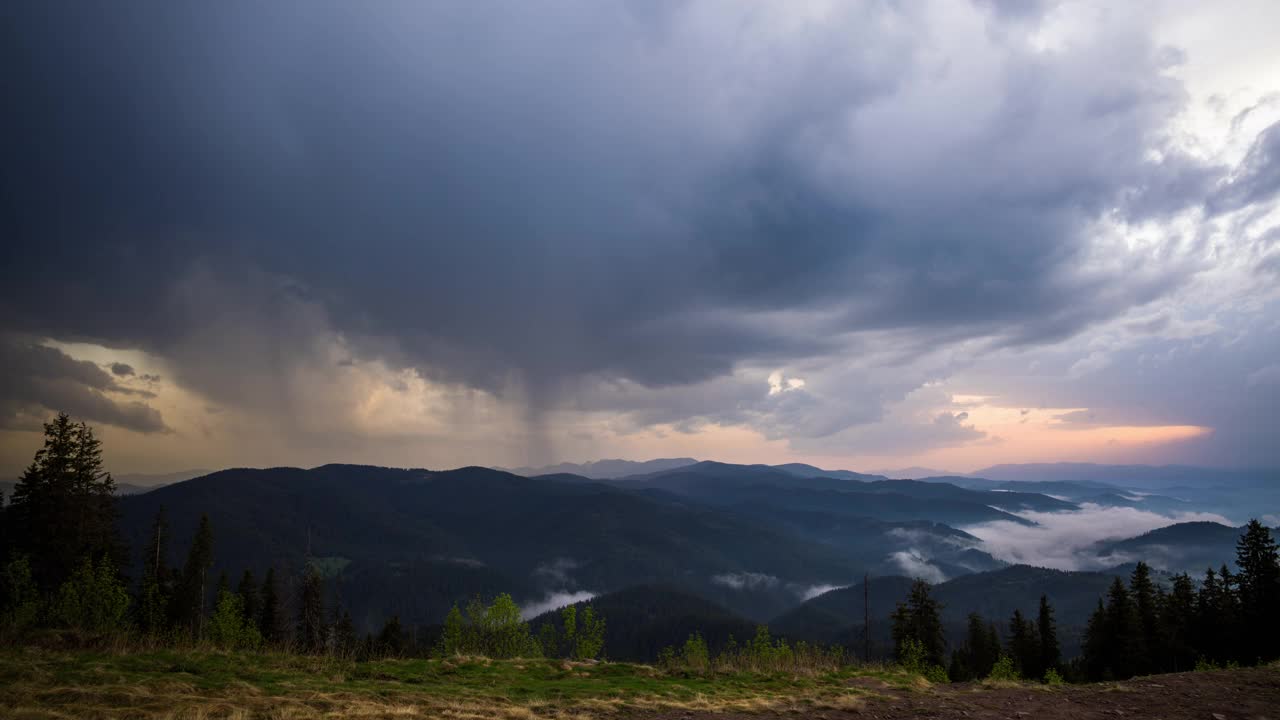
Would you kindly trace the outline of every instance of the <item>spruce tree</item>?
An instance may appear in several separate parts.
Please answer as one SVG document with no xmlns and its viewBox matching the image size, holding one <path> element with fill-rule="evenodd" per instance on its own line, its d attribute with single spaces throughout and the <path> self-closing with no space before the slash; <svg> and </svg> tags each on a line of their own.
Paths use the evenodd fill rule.
<svg viewBox="0 0 1280 720">
<path fill-rule="evenodd" d="M 403 655 L 408 647 L 398 614 L 386 621 L 378 636 L 376 644 L 381 654 L 385 656 L 398 657 Z"/>
<path fill-rule="evenodd" d="M 1105 661 L 1111 677 L 1118 679 L 1125 679 L 1134 676 L 1134 663 L 1139 642 L 1140 627 L 1131 594 L 1122 581 L 1117 577 L 1109 589 L 1105 618 Z"/>
<path fill-rule="evenodd" d="M 168 559 L 168 526 L 163 505 L 160 506 L 148 536 L 148 544 L 143 554 L 143 576 L 139 591 L 138 620 L 139 629 L 146 635 L 155 636 L 163 635 L 169 626 L 167 614 L 172 597 L 173 585 Z"/>
<path fill-rule="evenodd" d="M 1149 566 L 1144 562 L 1139 561 L 1132 572 L 1130 582 L 1130 591 L 1138 621 L 1138 626 L 1133 641 L 1132 670 L 1134 674 L 1149 674 L 1153 669 L 1154 659 L 1162 655 L 1159 645 L 1159 624 L 1157 614 L 1157 597 L 1154 585 L 1151 579 Z"/>
<path fill-rule="evenodd" d="M 44 424 L 44 443 L 17 483 L 7 512 L 13 525 L 11 537 L 18 550 L 28 555 L 36 583 L 45 593 L 54 590 L 81 565 L 84 558 L 99 559 L 106 555 L 114 568 L 123 567 L 126 560 L 124 547 L 116 533 L 115 483 L 103 467 L 100 444 L 87 424 L 74 422 L 62 412 L 53 421 Z"/>
<path fill-rule="evenodd" d="M 1237 544 L 1236 563 L 1239 569 L 1238 592 L 1241 620 L 1249 630 L 1242 644 L 1242 659 L 1249 662 L 1270 660 L 1280 655 L 1280 585 L 1280 552 L 1270 530 L 1254 518 L 1249 521 Z"/>
<path fill-rule="evenodd" d="M 261 607 L 259 590 L 251 570 L 245 569 L 237 588 L 237 593 L 240 597 L 244 619 L 250 626 L 258 627 L 261 611 Z"/>
<path fill-rule="evenodd" d="M 1036 626 L 1038 638 L 1038 646 L 1040 654 L 1038 678 L 1042 678 L 1045 672 L 1049 670 L 1058 670 L 1061 664 L 1061 651 L 1058 639 L 1053 609 L 1046 596 L 1042 594 L 1040 601 Z"/>
<path fill-rule="evenodd" d="M 279 645 L 284 639 L 283 625 L 284 617 L 275 575 L 275 568 L 271 567 L 267 570 L 261 590 L 261 609 L 258 619 L 258 628 L 265 642 L 271 645 Z"/>
<path fill-rule="evenodd" d="M 1039 660 L 1039 653 L 1036 628 L 1022 614 L 1020 610 L 1015 609 L 1014 613 L 1010 621 L 1010 637 L 1007 653 L 1013 661 L 1016 669 L 1024 678 L 1038 678 L 1043 672 L 1038 670 Z"/>
<path fill-rule="evenodd" d="M 184 629 L 196 640 L 202 637 L 205 623 L 208 588 L 208 572 L 212 565 L 213 555 L 213 541 L 211 525 L 207 516 L 202 514 L 200 523 L 191 544 L 178 587 L 174 594 L 172 615 L 175 625 Z"/>
<path fill-rule="evenodd" d="M 936 600 L 932 598 L 930 585 L 923 580 L 917 579 L 913 583 L 907 602 L 899 604 L 892 617 L 892 635 L 897 653 L 901 656 L 905 641 L 913 640 L 923 647 L 926 661 L 934 665 L 943 666 L 945 662 L 945 639 L 943 627 L 940 618 L 940 606 Z"/>
<path fill-rule="evenodd" d="M 304 578 L 299 603 L 297 623 L 297 642 L 302 653 L 319 653 L 324 649 L 325 631 L 323 597 L 323 580 L 315 567 L 309 565 Z"/>
<path fill-rule="evenodd" d="M 1170 672 L 1179 672 L 1193 668 L 1196 658 L 1194 629 L 1195 623 L 1196 598 L 1193 583 L 1189 575 L 1182 573 L 1172 579 L 1172 589 L 1161 608 L 1160 619 L 1161 645 L 1166 651 L 1159 669 Z"/>
<path fill-rule="evenodd" d="M 1082 651 L 1082 663 L 1086 677 L 1091 680 L 1101 680 L 1108 679 L 1111 675 L 1108 663 L 1108 656 L 1110 641 L 1108 634 L 1107 612 L 1102 599 L 1100 598 L 1094 611 L 1091 615 L 1085 630 Z"/>
</svg>

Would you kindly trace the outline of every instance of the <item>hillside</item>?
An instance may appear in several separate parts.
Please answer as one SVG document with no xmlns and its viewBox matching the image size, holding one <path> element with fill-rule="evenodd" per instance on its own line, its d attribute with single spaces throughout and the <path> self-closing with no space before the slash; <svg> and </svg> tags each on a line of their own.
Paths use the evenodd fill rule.
<svg viewBox="0 0 1280 720">
<path fill-rule="evenodd" d="M 933 595 L 942 605 L 942 618 L 947 628 L 949 641 L 958 641 L 969 612 L 977 612 L 1002 627 L 1016 608 L 1027 614 L 1034 611 L 1043 592 L 1054 606 L 1064 648 L 1074 651 L 1078 646 L 1080 633 L 1097 601 L 1105 593 L 1114 576 L 1101 573 L 1060 571 L 1019 565 L 991 571 L 964 575 L 934 586 Z M 860 638 L 864 609 L 864 590 L 861 583 L 818 596 L 775 618 L 769 626 L 786 636 L 815 642 L 847 642 L 852 638 Z M 889 616 L 899 602 L 905 599 L 912 582 L 907 577 L 873 577 L 870 582 L 872 632 L 873 642 L 884 644 L 888 639 Z"/>
<path fill-rule="evenodd" d="M 296 575 L 308 553 L 339 573 L 333 582 L 338 601 L 350 607 L 359 625 L 372 629 L 393 613 L 412 625 L 438 623 L 450 606 L 476 593 L 512 592 L 519 601 L 535 602 L 547 593 L 582 590 L 605 592 L 641 583 L 674 581 L 750 616 L 767 617 L 795 603 L 799 588 L 855 574 L 858 570 L 831 548 L 803 541 L 712 508 L 656 498 L 595 483 L 572 483 L 526 478 L 480 467 L 441 472 L 340 465 L 311 469 L 228 470 L 121 500 L 121 524 L 132 547 L 144 547 L 153 516 L 164 505 L 174 531 L 169 562 L 179 564 L 201 513 L 209 513 L 215 533 L 215 567 L 236 574 L 249 567 L 259 575 L 272 565 Z M 771 577 L 747 593 L 715 578 Z"/>
<path fill-rule="evenodd" d="M 1225 563 L 1233 564 L 1236 554 L 1236 547 L 1243 529 L 1212 522 L 1189 522 L 1176 524 L 1154 530 L 1132 538 L 1098 544 L 1096 548 L 1097 557 L 1108 563 L 1123 564 L 1144 560 L 1154 568 L 1172 573 L 1185 572 L 1197 577 L 1210 567 L 1217 568 Z"/>
<path fill-rule="evenodd" d="M 605 645 L 609 659 L 648 662 L 655 661 L 663 647 L 678 647 L 694 632 L 700 632 L 713 652 L 719 652 L 732 637 L 742 642 L 754 634 L 756 623 L 733 613 L 720 605 L 671 586 L 639 586 L 599 596 L 590 600 L 589 604 L 607 619 Z M 535 635 L 543 624 L 550 623 L 562 630 L 559 611 L 552 611 L 536 618 L 530 623 Z M 580 609 L 589 603 L 576 603 Z"/>
</svg>

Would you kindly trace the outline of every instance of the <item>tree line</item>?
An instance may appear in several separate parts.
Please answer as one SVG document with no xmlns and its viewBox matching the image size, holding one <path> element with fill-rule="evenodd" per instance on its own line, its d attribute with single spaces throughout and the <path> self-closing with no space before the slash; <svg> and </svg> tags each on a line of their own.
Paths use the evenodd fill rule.
<svg viewBox="0 0 1280 720">
<path fill-rule="evenodd" d="M 438 631 L 423 638 L 406 631 L 394 616 L 377 632 L 358 637 L 351 614 L 338 603 L 325 604 L 325 581 L 316 564 L 308 560 L 294 602 L 286 602 L 274 567 L 260 581 L 247 569 L 234 587 L 225 573 L 212 581 L 214 528 L 203 515 L 180 568 L 168 565 L 169 527 L 163 506 L 156 515 L 140 559 L 142 575 L 133 594 L 122 571 L 129 552 L 117 533 L 114 480 L 102 467 L 101 445 L 88 425 L 61 414 L 44 426 L 46 438 L 0 514 L 0 639 L 12 639 L 38 629 L 70 630 L 89 637 L 126 633 L 155 644 L 206 644 L 231 649 L 275 648 L 303 653 L 363 657 L 428 653 L 498 657 L 562 657 L 586 660 L 604 656 L 605 621 L 591 606 L 565 608 L 555 620 L 542 622 L 535 634 L 510 596 L 502 593 L 487 603 L 478 598 L 450 611 Z M 1051 603 L 1042 595 L 1034 620 L 1017 610 L 1003 626 L 971 613 L 963 641 L 950 648 L 929 584 L 918 579 L 892 615 L 892 634 L 897 662 L 936 680 L 1018 677 L 1043 681 L 1118 679 L 1144 674 L 1271 661 L 1280 654 L 1280 561 L 1269 529 L 1252 519 L 1237 544 L 1236 569 L 1209 569 L 1198 584 L 1185 573 L 1172 578 L 1168 589 L 1153 580 L 1149 566 L 1138 562 L 1127 583 L 1117 577 L 1089 620 L 1081 656 L 1064 663 Z M 796 669 L 838 666 L 846 661 L 843 649 L 788 643 L 762 628 L 743 646 L 732 639 L 714 658 L 702 634 L 694 631 L 683 645 L 662 650 L 660 664 L 700 671 L 713 668 Z"/>
<path fill-rule="evenodd" d="M 171 533 L 163 505 L 158 511 L 139 559 L 142 573 L 132 594 L 123 571 L 130 553 L 118 535 L 114 480 L 103 468 L 101 443 L 88 425 L 61 414 L 45 425 L 44 443 L 17 483 L 9 506 L 0 505 L 0 639 L 16 639 L 38 630 L 71 631 L 87 639 L 128 635 L 154 646 L 203 644 L 228 649 L 272 649 L 360 658 L 435 652 L 503 657 L 542 655 L 588 659 L 602 655 L 605 622 L 591 607 L 564 609 L 559 627 L 546 625 L 535 639 L 510 596 L 502 593 L 487 604 L 475 597 L 463 612 L 456 606 L 445 620 L 441 637 L 418 638 L 392 616 L 378 632 L 359 637 L 349 611 L 336 603 L 326 604 L 325 581 L 315 562 L 307 561 L 296 597 L 287 603 L 274 567 L 260 581 L 246 569 L 234 587 L 225 572 L 213 580 L 214 530 L 207 515 L 202 515 L 181 567 L 168 562 Z"/>
</svg>

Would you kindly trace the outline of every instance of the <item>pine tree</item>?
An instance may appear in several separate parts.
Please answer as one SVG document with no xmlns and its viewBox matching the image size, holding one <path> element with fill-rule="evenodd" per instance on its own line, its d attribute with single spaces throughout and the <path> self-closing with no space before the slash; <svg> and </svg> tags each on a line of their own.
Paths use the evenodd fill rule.
<svg viewBox="0 0 1280 720">
<path fill-rule="evenodd" d="M 104 471 L 101 456 L 101 445 L 87 424 L 74 422 L 63 412 L 44 426 L 45 442 L 17 483 L 7 512 L 13 525 L 11 537 L 18 550 L 28 555 L 37 585 L 46 592 L 54 590 L 77 569 L 84 558 L 109 557 L 112 567 L 121 568 L 126 561 L 125 550 L 116 533 L 115 483 L 110 474 Z"/>
<path fill-rule="evenodd" d="M 1082 663 L 1087 678 L 1091 680 L 1104 680 L 1111 676 L 1108 664 L 1109 643 L 1107 621 L 1107 612 L 1102 599 L 1099 599 L 1096 608 L 1088 621 L 1084 635 Z"/>
<path fill-rule="evenodd" d="M 283 623 L 284 618 L 275 577 L 275 570 L 272 566 L 267 572 L 263 582 L 261 593 L 261 610 L 258 620 L 258 628 L 265 642 L 272 645 L 278 645 L 284 640 Z"/>
<path fill-rule="evenodd" d="M 386 621 L 378 636 L 376 644 L 381 654 L 394 657 L 402 656 L 405 652 L 407 644 L 398 614 Z"/>
<path fill-rule="evenodd" d="M 930 584 L 917 578 L 913 583 L 907 602 L 899 604 L 892 617 L 892 634 L 899 660 L 906 640 L 913 640 L 921 645 L 924 651 L 925 662 L 942 667 L 945 662 L 945 638 L 940 616 L 940 605 L 932 598 Z"/>
<path fill-rule="evenodd" d="M 1042 678 L 1045 672 L 1059 669 L 1061 664 L 1061 651 L 1058 639 L 1053 609 L 1046 596 L 1042 594 L 1040 601 L 1036 626 L 1040 656 L 1038 678 Z"/>
<path fill-rule="evenodd" d="M 1007 653 L 1014 663 L 1015 668 L 1021 676 L 1028 678 L 1037 678 L 1043 674 L 1038 668 L 1039 662 L 1039 653 L 1036 627 L 1022 615 L 1021 610 L 1015 610 L 1010 622 L 1010 638 Z"/>
<path fill-rule="evenodd" d="M 1196 659 L 1194 630 L 1195 624 L 1195 590 L 1190 576 L 1184 573 L 1173 577 L 1171 591 L 1161 608 L 1160 619 L 1161 644 L 1165 651 L 1164 661 L 1159 668 L 1164 671 L 1173 672 L 1184 671 L 1193 668 Z"/>
<path fill-rule="evenodd" d="M 325 634 L 323 596 L 323 581 L 319 573 L 313 566 L 309 566 L 304 577 L 300 599 L 297 623 L 297 642 L 302 653 L 320 653 L 324 648 Z"/>
<path fill-rule="evenodd" d="M 138 622 L 139 628 L 144 634 L 154 636 L 162 635 L 168 628 L 167 614 L 173 591 L 171 573 L 168 563 L 168 526 L 163 505 L 160 506 L 148 537 L 148 544 L 142 556 L 144 569 L 139 595 Z"/>
<path fill-rule="evenodd" d="M 358 640 L 356 634 L 353 620 L 349 611 L 345 610 L 334 621 L 334 652 L 341 657 L 350 657 L 356 652 Z"/>
<path fill-rule="evenodd" d="M 243 574 L 235 592 L 240 596 L 244 620 L 255 628 L 259 626 L 259 622 L 261 611 L 261 606 L 259 590 L 251 570 L 246 569 Z"/>
<path fill-rule="evenodd" d="M 1130 591 L 1138 621 L 1138 627 L 1134 637 L 1132 667 L 1134 674 L 1149 674 L 1153 669 L 1154 659 L 1163 655 L 1159 646 L 1159 624 L 1157 614 L 1157 597 L 1154 585 L 1151 579 L 1149 566 L 1144 562 L 1139 561 L 1132 572 L 1130 582 Z"/>
<path fill-rule="evenodd" d="M 1196 622 L 1194 634 L 1195 645 L 1201 655 L 1207 660 L 1214 662 L 1223 662 L 1225 654 L 1219 624 L 1223 603 L 1222 587 L 1213 568 L 1208 568 L 1206 572 L 1197 596 L 1196 609 Z"/>
<path fill-rule="evenodd" d="M 1105 617 L 1105 660 L 1110 676 L 1116 679 L 1124 679 L 1134 676 L 1134 662 L 1139 641 L 1138 635 L 1140 631 L 1136 610 L 1129 591 L 1120 579 L 1116 577 L 1109 591 Z"/>
<path fill-rule="evenodd" d="M 1251 519 L 1237 544 L 1238 590 L 1241 619 L 1249 630 L 1242 649 L 1242 659 L 1251 662 L 1270 660 L 1280 655 L 1280 585 L 1280 554 L 1270 530 L 1257 520 Z"/>
<path fill-rule="evenodd" d="M 1238 579 L 1224 563 L 1219 569 L 1219 580 L 1220 588 L 1218 614 L 1218 632 L 1222 649 L 1222 662 L 1249 662 L 1253 658 L 1248 658 L 1241 638 L 1246 629 L 1241 626 L 1241 611 Z"/>
<path fill-rule="evenodd" d="M 173 610 L 171 614 L 175 625 L 187 631 L 192 638 L 198 639 L 203 636 L 206 613 L 206 600 L 208 593 L 208 572 L 212 565 L 213 555 L 213 543 L 212 530 L 207 515 L 202 515 L 199 526 L 190 546 L 186 562 L 183 567 L 180 581 L 173 597 Z"/>
</svg>

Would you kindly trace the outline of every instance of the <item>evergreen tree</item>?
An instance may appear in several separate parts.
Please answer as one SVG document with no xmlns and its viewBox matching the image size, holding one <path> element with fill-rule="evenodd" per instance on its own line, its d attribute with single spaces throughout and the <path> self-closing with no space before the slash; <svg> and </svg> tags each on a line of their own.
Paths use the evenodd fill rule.
<svg viewBox="0 0 1280 720">
<path fill-rule="evenodd" d="M 334 623 L 334 649 L 336 654 L 342 657 L 349 657 L 356 652 L 358 640 L 354 627 L 354 623 L 349 611 L 344 610 Z"/>
<path fill-rule="evenodd" d="M 1042 676 L 1043 671 L 1039 669 L 1040 655 L 1038 644 L 1038 635 L 1036 627 L 1022 615 L 1021 610 L 1015 610 L 1010 622 L 1010 637 L 1007 652 L 1008 656 L 1012 659 L 1016 670 L 1022 677 L 1033 679 Z"/>
<path fill-rule="evenodd" d="M 1224 563 L 1219 570 L 1219 581 L 1220 587 L 1218 615 L 1218 632 L 1221 648 L 1221 662 L 1247 662 L 1253 659 L 1246 657 L 1241 637 L 1245 630 L 1241 625 L 1241 612 L 1238 579 Z"/>
<path fill-rule="evenodd" d="M 1242 659 L 1249 662 L 1270 660 L 1280 655 L 1280 565 L 1280 552 L 1270 530 L 1257 520 L 1251 519 L 1237 544 L 1238 592 L 1241 619 L 1248 631 L 1242 650 Z"/>
<path fill-rule="evenodd" d="M 1138 626 L 1133 641 L 1132 670 L 1134 674 L 1149 674 L 1153 669 L 1154 659 L 1163 655 L 1159 646 L 1159 623 L 1157 613 L 1157 594 L 1150 575 L 1150 568 L 1145 562 L 1139 561 L 1132 572 L 1130 582 L 1130 591 L 1138 621 Z"/>
<path fill-rule="evenodd" d="M 381 654 L 388 656 L 397 657 L 404 655 L 408 644 L 397 614 L 386 621 L 378 636 L 376 644 Z"/>
<path fill-rule="evenodd" d="M 237 594 L 240 598 L 244 620 L 255 627 L 259 627 L 261 608 L 259 589 L 254 578 L 252 571 L 246 569 L 243 574 L 236 590 Z"/>
<path fill-rule="evenodd" d="M 300 598 L 297 622 L 297 643 L 302 653 L 319 653 L 324 649 L 325 635 L 323 596 L 323 581 L 318 571 L 312 566 L 308 566 L 304 579 Z"/>
<path fill-rule="evenodd" d="M 1091 680 L 1100 680 L 1107 679 L 1110 674 L 1107 655 L 1109 648 L 1109 643 L 1107 623 L 1107 613 L 1103 601 L 1099 598 L 1097 606 L 1087 623 L 1083 643 L 1081 663 L 1086 677 Z"/>
<path fill-rule="evenodd" d="M 198 639 L 203 636 L 205 622 L 208 572 L 211 567 L 213 558 L 213 543 L 212 530 L 207 515 L 202 515 L 198 528 L 190 546 L 187 558 L 183 567 L 180 580 L 173 596 L 171 616 L 175 626 L 183 628 L 193 638 Z"/>
<path fill-rule="evenodd" d="M 145 634 L 155 636 L 163 634 L 168 626 L 167 614 L 173 590 L 173 583 L 168 562 L 168 526 L 163 505 L 160 506 L 148 537 L 148 544 L 143 554 L 143 576 L 139 594 L 138 619 L 139 629 Z"/>
<path fill-rule="evenodd" d="M 1133 676 L 1140 630 L 1136 609 L 1129 591 L 1120 579 L 1116 578 L 1109 590 L 1105 618 L 1105 663 L 1110 677 L 1117 679 L 1125 679 Z"/>
<path fill-rule="evenodd" d="M 968 617 L 966 639 L 962 646 L 953 652 L 951 668 L 948 673 L 952 679 L 958 681 L 984 678 L 990 673 L 1000 654 L 999 640 L 994 637 L 994 626 L 987 624 L 978 613 L 970 613 Z"/>
<path fill-rule="evenodd" d="M 1173 578 L 1171 591 L 1161 608 L 1160 619 L 1161 645 L 1165 650 L 1164 660 L 1160 667 L 1162 671 L 1178 672 L 1187 670 L 1193 667 L 1196 659 L 1195 640 L 1194 634 L 1196 605 L 1195 590 L 1191 578 L 1184 573 Z"/>
<path fill-rule="evenodd" d="M 899 603 L 892 617 L 892 632 L 896 653 L 901 661 L 905 640 L 915 640 L 923 649 L 925 662 L 942 667 L 945 662 L 945 638 L 940 616 L 940 605 L 932 598 L 930 585 L 923 580 L 918 579 L 914 581 L 906 603 Z"/>
<path fill-rule="evenodd" d="M 1061 651 L 1058 639 L 1053 609 L 1046 596 L 1042 594 L 1040 601 L 1036 626 L 1038 639 L 1038 646 L 1040 654 L 1038 678 L 1043 678 L 1045 672 L 1059 669 L 1061 664 Z"/>
<path fill-rule="evenodd" d="M 261 591 L 261 609 L 258 619 L 258 628 L 265 642 L 272 645 L 279 645 L 284 639 L 284 616 L 275 576 L 275 570 L 273 566 L 266 572 Z"/>
<path fill-rule="evenodd" d="M 221 647 L 229 649 L 254 649 L 261 645 L 262 639 L 256 626 L 246 621 L 244 615 L 241 596 L 236 593 L 231 592 L 229 588 L 220 584 L 214 611 L 209 621 L 207 635 L 210 641 Z"/>
<path fill-rule="evenodd" d="M 116 533 L 115 483 L 110 474 L 104 471 L 101 456 L 101 444 L 87 424 L 74 422 L 63 412 L 44 426 L 44 443 L 17 483 L 7 514 L 13 525 L 11 538 L 17 549 L 28 556 L 36 584 L 46 592 L 55 589 L 78 568 L 84 558 L 110 557 L 111 567 L 122 567 L 126 559 L 124 548 Z"/>
</svg>

